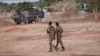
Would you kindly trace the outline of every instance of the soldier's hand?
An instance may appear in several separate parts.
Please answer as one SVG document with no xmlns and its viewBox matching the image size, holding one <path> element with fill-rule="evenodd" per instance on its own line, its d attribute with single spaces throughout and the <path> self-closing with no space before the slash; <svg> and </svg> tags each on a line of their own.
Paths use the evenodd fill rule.
<svg viewBox="0 0 100 56">
<path fill-rule="evenodd" d="M 51 32 L 47 31 L 48 34 Z"/>
</svg>

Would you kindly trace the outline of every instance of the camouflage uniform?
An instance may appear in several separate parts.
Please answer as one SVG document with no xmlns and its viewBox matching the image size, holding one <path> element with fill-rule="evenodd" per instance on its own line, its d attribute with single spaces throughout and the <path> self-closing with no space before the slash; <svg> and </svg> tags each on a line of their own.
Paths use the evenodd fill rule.
<svg viewBox="0 0 100 56">
<path fill-rule="evenodd" d="M 55 47 L 56 47 L 57 49 L 59 42 L 62 47 L 62 50 L 65 50 L 64 45 L 63 47 L 62 38 L 61 40 L 63 31 L 62 27 L 58 26 L 56 28 L 57 40 L 57 42 Z"/>
<path fill-rule="evenodd" d="M 47 33 L 49 34 L 49 41 L 50 49 L 50 53 L 52 50 L 53 44 L 52 43 L 55 38 L 55 28 L 53 26 L 49 26 L 47 29 Z"/>
</svg>

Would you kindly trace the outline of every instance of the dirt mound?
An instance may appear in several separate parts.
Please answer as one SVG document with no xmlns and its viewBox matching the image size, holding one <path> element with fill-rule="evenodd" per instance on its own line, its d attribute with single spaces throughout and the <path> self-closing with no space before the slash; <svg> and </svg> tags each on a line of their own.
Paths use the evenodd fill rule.
<svg viewBox="0 0 100 56">
<path fill-rule="evenodd" d="M 0 27 L 4 26 L 13 25 L 15 25 L 11 22 L 7 21 L 3 19 L 0 19 Z"/>
</svg>

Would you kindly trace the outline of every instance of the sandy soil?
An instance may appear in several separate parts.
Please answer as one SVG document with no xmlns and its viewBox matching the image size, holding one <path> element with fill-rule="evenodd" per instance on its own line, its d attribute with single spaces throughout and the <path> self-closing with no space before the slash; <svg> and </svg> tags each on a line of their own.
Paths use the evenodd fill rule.
<svg viewBox="0 0 100 56">
<path fill-rule="evenodd" d="M 5 27 L 1 27 L 0 32 L 0 56 L 79 56 L 84 55 L 82 56 L 89 55 L 89 56 L 93 55 L 97 56 L 98 55 L 100 56 L 100 30 L 82 30 L 84 29 L 76 30 L 68 30 L 63 27 L 68 24 L 61 24 L 64 29 L 63 38 L 62 38 L 64 45 L 66 49 L 65 51 L 61 51 L 61 49 L 59 45 L 59 50 L 57 53 L 54 48 L 53 52 L 49 53 L 51 52 L 48 52 L 49 48 L 48 41 L 48 35 L 46 33 L 47 24 L 43 24 L 37 23 L 36 24 L 22 25 L 9 26 Z M 56 42 L 57 41 L 54 41 L 54 46 Z"/>
<path fill-rule="evenodd" d="M 82 23 L 78 22 L 80 23 L 61 23 L 61 27 L 62 26 L 64 30 L 63 37 L 62 39 L 66 50 L 65 51 L 61 51 L 61 49 L 59 45 L 59 49 L 58 53 L 54 48 L 53 51 L 54 52 L 48 52 L 49 50 L 48 37 L 48 33 L 47 35 L 46 30 L 48 26 L 46 22 L 44 24 L 44 21 L 41 25 L 41 23 L 25 24 L 17 25 L 10 19 L 7 19 L 3 20 L 3 19 L 1 20 L 0 18 L 0 56 L 100 56 L 100 23 L 88 22 Z M 56 40 L 55 39 L 53 43 L 54 45 L 56 44 Z"/>
</svg>

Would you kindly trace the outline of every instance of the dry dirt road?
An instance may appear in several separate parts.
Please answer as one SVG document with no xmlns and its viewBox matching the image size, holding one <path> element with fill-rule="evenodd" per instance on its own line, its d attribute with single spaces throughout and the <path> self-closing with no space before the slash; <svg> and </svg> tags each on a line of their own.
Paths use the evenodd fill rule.
<svg viewBox="0 0 100 56">
<path fill-rule="evenodd" d="M 8 26 L 0 27 L 0 56 L 100 56 L 100 30 L 97 30 L 100 28 L 99 23 L 92 23 L 94 24 L 89 23 L 85 24 L 87 23 L 80 24 L 82 23 L 74 24 L 61 24 L 61 25 L 64 29 L 63 37 L 62 39 L 66 50 L 65 51 L 61 51 L 61 49 L 59 45 L 59 50 L 57 53 L 53 48 L 53 52 L 48 52 L 49 48 L 48 39 L 48 35 L 46 33 L 46 29 L 48 26 L 47 24 L 33 23 L 34 24 L 23 25 L 25 24 L 19 25 L 12 25 Z M 90 26 L 90 29 L 86 29 L 84 28 L 89 28 Z M 57 41 L 54 41 L 54 45 L 56 42 Z"/>
</svg>

